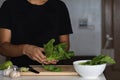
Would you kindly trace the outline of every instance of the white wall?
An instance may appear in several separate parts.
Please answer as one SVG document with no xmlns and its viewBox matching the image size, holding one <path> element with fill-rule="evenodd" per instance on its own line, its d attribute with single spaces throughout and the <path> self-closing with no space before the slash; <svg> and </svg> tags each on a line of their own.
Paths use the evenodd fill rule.
<svg viewBox="0 0 120 80">
<path fill-rule="evenodd" d="M 71 50 L 75 51 L 75 54 L 78 55 L 96 55 L 100 54 L 101 50 L 101 0 L 61 0 L 65 2 L 67 6 L 69 11 L 72 24 L 73 31 L 74 33 L 70 36 L 71 40 Z M 88 25 L 91 25 L 85 28 L 80 28 L 78 24 L 79 24 L 79 19 L 81 19 L 82 18 L 87 18 L 88 20 Z"/>
</svg>

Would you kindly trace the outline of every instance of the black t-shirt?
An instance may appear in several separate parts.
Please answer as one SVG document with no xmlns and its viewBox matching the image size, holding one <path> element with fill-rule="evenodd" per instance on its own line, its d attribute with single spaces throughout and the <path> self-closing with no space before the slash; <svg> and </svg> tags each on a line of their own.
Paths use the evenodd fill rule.
<svg viewBox="0 0 120 80">
<path fill-rule="evenodd" d="M 72 30 L 69 16 L 68 11 L 66 6 L 62 1 L 58 0 L 49 0 L 43 5 L 34 5 L 30 3 L 26 0 L 6 0 L 3 4 L 1 8 L 0 9 L 0 28 L 5 28 L 10 29 L 12 33 L 11 42 L 13 44 L 29 44 L 36 45 L 42 47 L 43 47 L 43 44 L 47 43 L 50 39 L 55 38 L 56 41 L 55 44 L 59 43 L 59 36 L 61 35 L 68 34 L 72 33 Z M 23 64 L 23 63 L 27 64 L 31 64 L 35 63 L 26 56 L 20 56 L 22 57 L 11 58 L 11 59 L 16 65 L 19 64 Z"/>
</svg>

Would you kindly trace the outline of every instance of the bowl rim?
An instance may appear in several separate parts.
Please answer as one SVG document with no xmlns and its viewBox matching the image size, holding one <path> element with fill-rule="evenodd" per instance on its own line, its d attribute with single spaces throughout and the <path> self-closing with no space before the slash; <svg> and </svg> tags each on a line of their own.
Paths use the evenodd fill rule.
<svg viewBox="0 0 120 80">
<path fill-rule="evenodd" d="M 96 66 L 105 65 L 105 67 L 107 63 L 98 64 L 94 65 L 82 65 L 78 63 L 82 62 L 91 61 L 89 60 L 76 60 L 78 61 L 73 61 L 73 65 L 75 65 L 79 64 L 81 66 Z"/>
</svg>

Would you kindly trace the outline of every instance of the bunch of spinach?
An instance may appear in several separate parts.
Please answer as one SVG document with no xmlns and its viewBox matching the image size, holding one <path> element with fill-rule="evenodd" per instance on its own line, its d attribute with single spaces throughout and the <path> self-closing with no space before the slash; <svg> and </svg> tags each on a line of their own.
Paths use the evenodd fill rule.
<svg viewBox="0 0 120 80">
<path fill-rule="evenodd" d="M 114 59 L 113 59 L 109 56 L 101 54 L 102 55 L 99 55 L 95 57 L 91 60 L 86 62 L 80 63 L 82 65 L 95 65 L 107 63 L 108 64 L 115 64 L 116 63 Z"/>
<path fill-rule="evenodd" d="M 45 54 L 47 58 L 48 61 L 53 60 L 57 60 L 70 59 L 73 55 L 74 57 L 74 52 L 72 51 L 67 51 L 65 50 L 67 46 L 65 43 L 60 43 L 56 45 L 54 45 L 55 39 L 51 39 L 47 44 L 44 44 Z M 56 67 L 57 66 L 51 65 L 46 65 L 42 64 L 43 68 L 50 71 L 61 71 L 61 69 Z"/>
</svg>

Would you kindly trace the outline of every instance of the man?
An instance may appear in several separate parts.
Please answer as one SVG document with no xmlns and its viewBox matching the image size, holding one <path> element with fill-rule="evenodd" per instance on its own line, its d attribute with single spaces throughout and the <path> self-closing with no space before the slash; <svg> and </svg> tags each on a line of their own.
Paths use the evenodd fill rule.
<svg viewBox="0 0 120 80">
<path fill-rule="evenodd" d="M 61 42 L 63 42 L 67 43 L 69 50 L 69 34 L 73 33 L 72 32 L 72 30 L 68 12 L 66 5 L 61 1 L 59 0 L 6 0 L 3 4 L 0 10 L 0 42 L 1 54 L 5 56 L 11 57 L 11 61 L 16 65 L 26 65 L 43 63 L 46 64 L 55 64 L 58 62 L 55 60 L 51 61 L 47 61 L 46 58 L 46 56 L 42 53 L 44 52 L 43 45 L 44 44 L 46 44 L 49 40 L 53 38 L 56 40 L 55 44 L 57 44 Z"/>
</svg>

